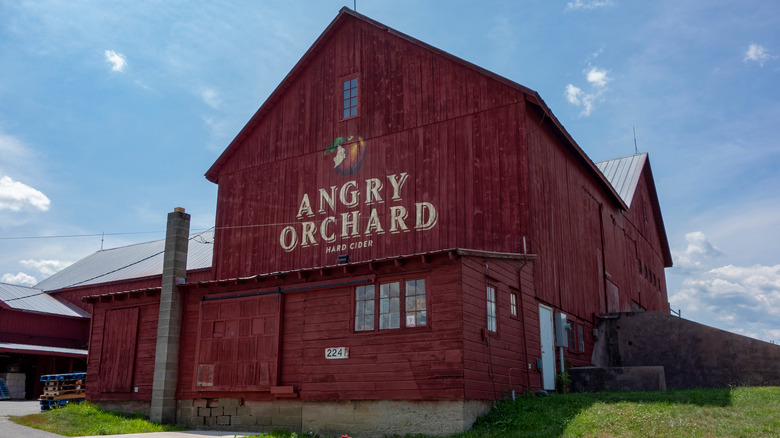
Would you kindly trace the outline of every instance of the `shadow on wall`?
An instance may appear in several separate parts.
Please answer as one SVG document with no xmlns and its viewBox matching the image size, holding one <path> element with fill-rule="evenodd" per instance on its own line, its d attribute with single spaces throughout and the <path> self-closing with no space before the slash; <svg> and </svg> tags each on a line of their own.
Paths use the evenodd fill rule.
<svg viewBox="0 0 780 438">
<path fill-rule="evenodd" d="M 780 346 L 724 331 L 677 317 L 657 312 L 611 314 L 599 324 L 600 335 L 594 348 L 592 363 L 598 367 L 618 367 L 663 366 L 667 389 L 681 389 L 702 387 L 715 388 L 725 388 L 738 385 L 780 385 Z"/>
</svg>

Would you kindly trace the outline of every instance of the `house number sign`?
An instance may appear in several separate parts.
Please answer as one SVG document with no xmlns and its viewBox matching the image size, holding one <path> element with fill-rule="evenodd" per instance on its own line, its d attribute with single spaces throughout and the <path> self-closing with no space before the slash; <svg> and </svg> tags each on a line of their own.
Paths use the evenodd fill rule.
<svg viewBox="0 0 780 438">
<path fill-rule="evenodd" d="M 332 348 L 325 348 L 325 355 L 326 359 L 347 359 L 349 352 L 349 348 L 345 347 L 336 347 Z"/>
</svg>

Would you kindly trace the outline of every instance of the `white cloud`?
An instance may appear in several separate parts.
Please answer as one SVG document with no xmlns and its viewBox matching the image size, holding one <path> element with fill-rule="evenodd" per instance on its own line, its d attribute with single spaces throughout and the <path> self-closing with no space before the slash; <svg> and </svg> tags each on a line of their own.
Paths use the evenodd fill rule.
<svg viewBox="0 0 780 438">
<path fill-rule="evenodd" d="M 112 66 L 112 71 L 121 72 L 126 68 L 127 62 L 125 56 L 112 50 L 105 50 L 104 54 L 107 62 L 109 62 Z"/>
<path fill-rule="evenodd" d="M 612 80 L 608 75 L 608 71 L 596 67 L 592 67 L 586 73 L 586 78 L 589 83 L 598 88 L 602 88 L 606 86 L 608 82 Z"/>
<path fill-rule="evenodd" d="M 594 0 L 586 1 L 580 0 L 576 0 L 567 4 L 565 11 L 583 9 L 590 10 L 608 6 L 613 3 L 609 0 Z"/>
<path fill-rule="evenodd" d="M 3 176 L 0 180 L 0 211 L 7 209 L 13 211 L 19 211 L 25 208 L 31 208 L 43 211 L 47 211 L 50 205 L 50 201 L 48 197 L 41 192 L 20 182 L 15 181 L 7 176 Z"/>
<path fill-rule="evenodd" d="M 73 262 L 57 260 L 21 260 L 20 264 L 28 268 L 34 269 L 43 275 L 47 277 L 59 271 L 73 263 Z"/>
<path fill-rule="evenodd" d="M 682 308 L 683 314 L 698 320 L 707 319 L 712 321 L 701 321 L 737 333 L 766 340 L 779 340 L 780 329 L 780 265 L 769 266 L 758 264 L 750 266 L 736 266 L 732 264 L 711 268 L 708 265 L 713 259 L 724 255 L 719 248 L 712 244 L 704 233 L 698 231 L 686 234 L 688 244 L 685 250 L 675 252 L 675 269 L 682 268 L 686 276 L 683 280 L 681 288 L 670 296 L 672 307 Z"/>
<path fill-rule="evenodd" d="M 591 88 L 589 92 L 585 92 L 580 88 L 572 84 L 567 85 L 565 93 L 568 102 L 574 105 L 582 108 L 581 115 L 585 116 L 589 116 L 595 108 L 595 103 L 601 100 L 603 94 L 608 90 L 607 84 L 613 79 L 607 75 L 610 71 L 591 66 L 583 71 L 585 77 Z"/>
<path fill-rule="evenodd" d="M 5 274 L 0 278 L 0 282 L 27 286 L 31 286 L 36 285 L 38 281 L 33 277 L 24 273 L 20 272 L 16 274 Z"/>
<path fill-rule="evenodd" d="M 723 255 L 722 251 L 711 243 L 706 235 L 701 230 L 685 234 L 685 238 L 688 244 L 684 251 L 672 250 L 673 257 L 675 268 L 681 270 L 686 273 L 708 269 L 709 267 L 705 262 L 709 260 Z"/>
<path fill-rule="evenodd" d="M 769 54 L 768 50 L 764 47 L 760 45 L 756 44 L 750 44 L 749 48 L 745 54 L 744 60 L 745 62 L 750 61 L 758 62 L 763 67 L 764 62 L 772 58 Z"/>
<path fill-rule="evenodd" d="M 221 100 L 218 92 L 209 88 L 205 88 L 201 93 L 201 97 L 205 103 L 215 109 L 218 109 L 221 104 Z"/>
</svg>

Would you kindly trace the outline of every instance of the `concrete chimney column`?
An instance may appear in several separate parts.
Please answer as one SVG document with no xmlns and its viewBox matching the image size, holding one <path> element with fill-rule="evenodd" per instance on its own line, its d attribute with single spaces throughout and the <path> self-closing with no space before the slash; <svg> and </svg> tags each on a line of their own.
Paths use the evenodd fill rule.
<svg viewBox="0 0 780 438">
<path fill-rule="evenodd" d="M 152 422 L 171 424 L 176 423 L 176 396 L 182 308 L 182 299 L 177 285 L 186 282 L 187 256 L 189 237 L 190 217 L 183 208 L 177 207 L 168 215 L 163 267 L 157 338 L 150 417 Z"/>
</svg>

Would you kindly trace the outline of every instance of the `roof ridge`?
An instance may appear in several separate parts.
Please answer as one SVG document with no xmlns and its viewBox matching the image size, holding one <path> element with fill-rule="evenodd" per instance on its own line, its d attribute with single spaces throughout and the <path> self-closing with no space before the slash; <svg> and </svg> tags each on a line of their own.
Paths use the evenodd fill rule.
<svg viewBox="0 0 780 438">
<path fill-rule="evenodd" d="M 641 152 L 633 154 L 632 154 L 613 158 L 601 160 L 594 163 L 595 164 L 622 159 L 635 157 L 645 155 L 643 156 L 648 156 L 650 155 L 646 152 Z"/>
</svg>

